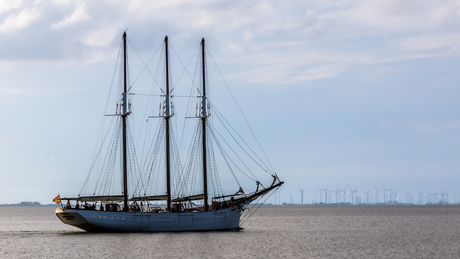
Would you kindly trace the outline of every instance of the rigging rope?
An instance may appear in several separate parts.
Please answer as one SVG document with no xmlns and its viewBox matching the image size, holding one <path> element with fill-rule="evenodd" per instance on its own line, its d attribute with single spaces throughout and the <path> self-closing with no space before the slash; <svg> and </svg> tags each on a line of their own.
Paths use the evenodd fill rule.
<svg viewBox="0 0 460 259">
<path fill-rule="evenodd" d="M 162 43 L 157 50 L 147 63 L 147 65 L 140 56 L 135 48 L 131 43 L 129 39 L 128 40 L 128 41 L 130 45 L 133 49 L 143 64 L 144 66 L 143 70 L 142 70 L 132 84 L 133 86 L 142 74 L 143 74 L 144 70 L 147 70 L 154 80 L 155 81 L 156 81 L 154 76 L 152 74 L 148 68 L 148 66 L 153 59 L 161 48 L 162 48 Z"/>
<path fill-rule="evenodd" d="M 275 172 L 269 172 L 268 166 L 264 164 L 264 162 L 255 152 L 240 135 L 233 127 L 225 118 L 215 106 L 211 103 L 211 105 L 214 109 L 216 112 L 218 116 L 216 116 L 230 135 L 245 153 L 260 167 L 266 172 L 271 175 Z M 225 125 L 228 125 L 233 131 L 243 142 L 246 146 L 258 159 L 264 166 L 264 167 L 259 164 L 239 143 Z M 224 121 L 221 120 L 222 117 Z"/>
<path fill-rule="evenodd" d="M 245 214 L 241 220 L 240 226 L 242 226 L 247 220 L 248 219 L 265 203 L 280 187 L 277 187 L 274 191 L 272 190 L 271 194 L 266 198 L 264 202 L 260 203 L 255 203 L 253 206 L 253 208 L 258 204 L 258 206 L 256 208 L 251 214 L 249 211 Z M 263 196 L 262 196 L 258 198 L 257 199 L 257 200 L 261 200 Z"/>
<path fill-rule="evenodd" d="M 233 162 L 222 147 L 222 146 L 216 138 L 215 141 L 217 145 L 217 146 L 221 153 L 223 158 L 227 165 L 227 166 L 232 174 L 239 187 L 241 187 L 241 185 L 238 180 L 231 166 L 230 165 L 229 160 L 235 165 Z M 238 170 L 244 174 L 250 179 L 254 181 L 256 181 L 242 171 L 236 166 Z M 210 133 L 214 135 L 214 133 L 212 132 Z"/>
<path fill-rule="evenodd" d="M 99 141 L 101 137 L 101 132 L 102 134 L 105 122 L 103 118 L 101 124 L 99 131 L 98 137 L 96 142 L 95 149 L 93 155 L 93 160 L 90 168 L 86 178 L 81 189 L 79 193 L 81 194 L 84 192 L 86 192 L 86 188 L 91 174 L 95 164 L 98 159 L 99 155 L 96 154 L 99 145 Z M 111 94 L 112 91 L 118 64 L 123 44 L 123 40 L 121 39 L 118 53 L 116 63 L 115 61 L 115 66 L 112 77 L 111 83 L 109 89 L 109 93 L 107 98 L 103 116 L 101 117 L 104 118 L 107 111 Z M 102 143 L 100 147 L 101 149 L 103 144 Z M 100 154 L 100 150 L 98 153 Z"/>
<path fill-rule="evenodd" d="M 210 124 L 214 129 L 217 133 L 227 145 L 233 152 L 235 155 L 246 168 L 251 174 L 254 178 L 249 177 L 249 176 L 240 169 L 237 167 L 239 170 L 249 178 L 254 181 L 257 181 L 257 178 L 252 172 L 249 168 L 243 161 L 237 153 L 228 143 L 222 136 L 217 129 L 216 130 L 213 124 Z M 212 134 L 214 134 L 214 131 L 212 131 Z M 235 166 L 236 166 L 234 162 L 232 162 Z M 215 136 L 216 141 L 217 143 L 217 140 Z"/>
<path fill-rule="evenodd" d="M 208 52 L 208 53 L 211 58 L 221 77 L 224 82 L 225 85 L 232 97 L 239 110 L 250 130 L 253 136 L 257 142 L 265 157 L 267 161 L 271 167 L 273 174 L 277 177 L 278 177 L 264 150 L 261 145 L 247 119 L 246 118 L 239 105 L 230 89 L 218 67 L 209 51 Z"/>
</svg>

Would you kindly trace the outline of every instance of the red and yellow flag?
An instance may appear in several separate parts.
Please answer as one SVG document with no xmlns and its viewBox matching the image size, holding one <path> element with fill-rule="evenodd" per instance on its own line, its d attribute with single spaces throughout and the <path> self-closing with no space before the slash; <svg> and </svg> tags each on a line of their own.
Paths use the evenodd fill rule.
<svg viewBox="0 0 460 259">
<path fill-rule="evenodd" d="M 59 194 L 58 196 L 56 196 L 53 200 L 53 202 L 56 202 L 57 204 L 61 203 L 60 196 Z"/>
</svg>

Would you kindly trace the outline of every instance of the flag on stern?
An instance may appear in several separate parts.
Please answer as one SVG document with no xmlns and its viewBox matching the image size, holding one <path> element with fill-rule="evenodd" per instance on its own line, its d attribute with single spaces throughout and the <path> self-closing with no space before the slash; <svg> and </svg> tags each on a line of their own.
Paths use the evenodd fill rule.
<svg viewBox="0 0 460 259">
<path fill-rule="evenodd" d="M 57 204 L 61 203 L 60 196 L 59 194 L 58 196 L 56 196 L 53 200 L 53 202 L 56 202 Z"/>
</svg>

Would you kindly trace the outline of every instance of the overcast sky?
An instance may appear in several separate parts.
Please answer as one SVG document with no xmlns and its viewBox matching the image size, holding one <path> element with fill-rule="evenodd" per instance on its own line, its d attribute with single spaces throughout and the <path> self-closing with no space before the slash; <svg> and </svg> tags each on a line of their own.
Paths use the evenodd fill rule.
<svg viewBox="0 0 460 259">
<path fill-rule="evenodd" d="M 151 55 L 168 35 L 176 51 L 192 56 L 202 36 L 206 38 L 208 48 L 227 82 L 238 99 L 278 174 L 286 183 L 281 190 L 281 201 L 301 202 L 298 188 L 307 189 L 305 201 L 312 202 L 316 190 L 327 187 L 343 189 L 346 185 L 356 187 L 361 193 L 383 185 L 399 190 L 399 198 L 405 201 L 405 192 L 427 191 L 450 193 L 450 202 L 459 191 L 460 171 L 459 151 L 460 143 L 460 74 L 458 70 L 460 63 L 460 1 L 439 0 L 311 1 L 136 1 L 0 0 L 0 59 L 1 157 L 0 204 L 27 201 L 50 203 L 57 194 L 77 195 L 89 168 L 122 33 L 127 29 L 131 41 L 140 55 Z"/>
</svg>

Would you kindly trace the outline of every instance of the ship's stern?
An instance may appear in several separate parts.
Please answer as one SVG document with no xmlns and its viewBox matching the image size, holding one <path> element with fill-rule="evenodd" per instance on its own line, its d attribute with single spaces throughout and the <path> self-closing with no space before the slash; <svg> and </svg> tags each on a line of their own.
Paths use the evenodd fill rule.
<svg viewBox="0 0 460 259">
<path fill-rule="evenodd" d="M 73 226 L 83 229 L 85 229 L 85 226 L 89 224 L 88 223 L 79 213 L 75 212 L 75 210 L 62 208 L 56 208 L 55 212 L 57 217 L 64 223 Z"/>
</svg>

